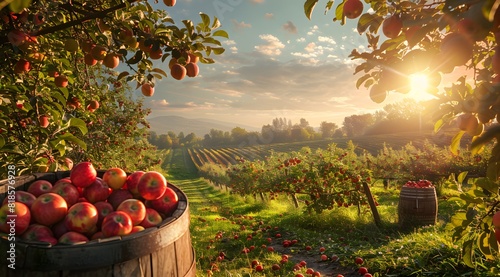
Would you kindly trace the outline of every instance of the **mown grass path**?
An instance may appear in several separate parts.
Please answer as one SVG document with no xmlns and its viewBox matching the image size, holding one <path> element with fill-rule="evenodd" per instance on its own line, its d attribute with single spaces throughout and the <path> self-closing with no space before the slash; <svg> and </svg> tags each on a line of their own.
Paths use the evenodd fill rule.
<svg viewBox="0 0 500 277">
<path fill-rule="evenodd" d="M 319 273 L 323 276 L 335 276 L 339 273 L 349 276 L 357 276 L 356 269 L 348 269 L 330 261 L 321 261 L 321 253 L 316 249 L 312 251 L 305 251 L 305 245 L 301 244 L 294 247 L 286 248 L 281 244 L 287 239 L 292 240 L 295 235 L 277 226 L 278 222 L 291 206 L 275 203 L 270 210 L 268 204 L 250 200 L 245 201 L 216 188 L 201 178 L 197 176 L 196 168 L 183 149 L 177 149 L 172 152 L 169 163 L 164 165 L 169 173 L 168 177 L 169 181 L 179 187 L 188 197 L 190 206 L 192 243 L 197 253 L 197 276 L 239 276 L 264 276 L 271 273 L 275 276 L 294 276 L 299 272 L 305 273 L 308 269 Z M 262 272 L 257 272 L 251 263 L 258 260 L 266 269 Z M 308 263 L 299 269 L 293 269 L 300 261 Z M 289 259 L 286 265 L 282 260 L 282 255 L 287 255 Z M 272 271 L 272 265 L 280 265 L 281 269 Z M 241 253 L 245 249 L 252 249 L 253 253 Z"/>
</svg>

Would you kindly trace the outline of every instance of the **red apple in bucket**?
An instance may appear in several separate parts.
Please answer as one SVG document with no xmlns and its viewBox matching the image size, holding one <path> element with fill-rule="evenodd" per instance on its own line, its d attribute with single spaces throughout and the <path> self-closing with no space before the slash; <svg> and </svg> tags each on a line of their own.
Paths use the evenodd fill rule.
<svg viewBox="0 0 500 277">
<path fill-rule="evenodd" d="M 72 231 L 69 231 L 61 236 L 58 240 L 58 243 L 65 244 L 72 244 L 88 242 L 89 240 L 86 236 L 80 233 Z"/>
<path fill-rule="evenodd" d="M 87 199 L 90 203 L 95 203 L 100 201 L 104 201 L 108 198 L 110 194 L 110 190 L 108 185 L 101 178 L 97 177 L 95 181 L 89 186 L 84 188 L 83 191 L 83 197 Z"/>
<path fill-rule="evenodd" d="M 54 236 L 53 233 L 50 228 L 44 225 L 38 224 L 34 223 L 36 224 L 31 224 L 26 231 L 22 234 L 21 238 L 24 240 L 31 241 L 48 242 L 54 245 L 57 244 L 57 240 Z"/>
<path fill-rule="evenodd" d="M 135 227 L 134 225 L 130 233 L 131 234 L 139 232 L 145 230 L 145 228 L 144 227 L 140 225 L 136 225 Z"/>
<path fill-rule="evenodd" d="M 137 187 L 140 179 L 145 173 L 144 171 L 136 171 L 132 173 L 127 177 L 126 184 L 127 189 L 131 192 L 135 199 L 136 198 L 140 197 L 140 195 Z"/>
<path fill-rule="evenodd" d="M 116 210 L 118 211 L 122 211 L 126 213 L 130 216 L 133 225 L 139 225 L 144 219 L 146 215 L 146 208 L 143 202 L 137 199 L 128 199 L 119 204 Z"/>
<path fill-rule="evenodd" d="M 57 239 L 65 233 L 66 233 L 69 231 L 67 227 L 66 226 L 65 220 L 61 220 L 55 224 L 50 228 L 52 232 L 54 237 Z"/>
<path fill-rule="evenodd" d="M 116 210 L 119 205 L 124 201 L 128 199 L 132 199 L 133 197 L 133 195 L 126 189 L 118 189 L 120 190 L 116 190 L 112 191 L 107 200 L 113 207 L 114 210 Z"/>
<path fill-rule="evenodd" d="M 30 224 L 31 218 L 31 213 L 28 207 L 24 204 L 20 202 L 10 202 L 1 206 L 0 211 L 0 232 L 7 233 L 11 233 L 13 229 L 16 235 L 22 235 L 28 228 Z"/>
<path fill-rule="evenodd" d="M 32 194 L 36 197 L 37 197 L 45 193 L 50 192 L 53 186 L 49 181 L 45 180 L 36 180 L 28 187 L 27 192 L 31 193 Z"/>
<path fill-rule="evenodd" d="M 103 221 L 101 226 L 101 230 L 105 238 L 106 237 L 110 237 L 124 235 L 129 235 L 132 230 L 133 226 L 132 221 L 129 215 L 122 211 L 114 211 L 105 217 Z"/>
<path fill-rule="evenodd" d="M 164 194 L 167 187 L 167 182 L 165 178 L 161 173 L 154 171 L 148 171 L 142 175 L 142 176 L 139 180 L 137 187 L 138 191 L 142 198 L 146 200 L 150 200 L 157 199 Z"/>
<path fill-rule="evenodd" d="M 95 206 L 88 202 L 80 202 L 75 204 L 69 209 L 67 214 L 64 220 L 66 226 L 68 230 L 77 232 L 82 233 L 90 232 L 96 225 L 98 221 L 98 212 Z"/>
<path fill-rule="evenodd" d="M 32 194 L 26 191 L 24 191 L 18 190 L 20 191 L 15 191 L 15 196 L 14 201 L 16 202 L 20 202 L 24 204 L 29 208 L 31 208 L 32 203 L 35 201 L 36 197 Z M 2 204 L 3 205 L 7 203 L 9 199 L 7 196 L 3 201 Z"/>
<path fill-rule="evenodd" d="M 105 184 L 107 184 L 111 189 L 116 190 L 122 188 L 125 183 L 127 179 L 127 175 L 125 171 L 123 169 L 119 168 L 110 168 L 104 173 L 102 178 Z"/>
<path fill-rule="evenodd" d="M 32 205 L 31 210 L 32 216 L 36 222 L 46 226 L 50 226 L 54 224 L 63 219 L 67 215 L 68 208 L 67 204 L 63 197 L 57 194 L 53 193 L 46 193 L 41 195 L 36 199 Z"/>
<path fill-rule="evenodd" d="M 77 188 L 70 182 L 65 181 L 63 182 L 56 182 L 56 183 L 52 188 L 50 192 L 52 192 L 58 194 L 64 198 L 69 208 L 73 205 L 78 202 L 79 196 L 79 192 Z"/>
<path fill-rule="evenodd" d="M 98 214 L 98 219 L 97 226 L 99 226 L 100 227 L 104 218 L 109 214 L 114 211 L 114 209 L 112 205 L 109 202 L 101 201 L 94 204 L 95 208 L 96 207 Z"/>
<path fill-rule="evenodd" d="M 92 163 L 88 162 L 81 162 L 72 168 L 70 175 L 71 182 L 77 187 L 87 187 L 91 185 L 95 180 L 97 176 L 97 172 Z"/>
<path fill-rule="evenodd" d="M 178 203 L 178 197 L 174 190 L 172 188 L 168 187 L 167 187 L 164 193 L 160 198 L 152 200 L 147 200 L 146 205 L 146 206 L 154 209 L 160 213 L 167 215 L 165 216 L 169 216 L 177 209 Z"/>
<path fill-rule="evenodd" d="M 146 228 L 154 227 L 159 225 L 162 221 L 163 220 L 161 216 L 158 211 L 157 211 L 152 208 L 146 208 L 146 215 L 144 219 L 139 225 L 140 225 Z"/>
</svg>

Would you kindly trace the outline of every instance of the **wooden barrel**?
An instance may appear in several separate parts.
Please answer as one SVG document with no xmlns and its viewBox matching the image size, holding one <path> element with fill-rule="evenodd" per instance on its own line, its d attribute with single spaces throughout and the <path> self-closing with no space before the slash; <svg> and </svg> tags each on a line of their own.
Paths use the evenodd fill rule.
<svg viewBox="0 0 500 277">
<path fill-rule="evenodd" d="M 402 228 L 432 225 L 436 224 L 437 220 L 438 205 L 436 192 L 434 187 L 426 188 L 422 188 L 402 187 L 400 194 L 398 209 L 399 220 L 399 224 Z"/>
<path fill-rule="evenodd" d="M 58 276 L 84 277 L 119 276 L 161 277 L 166 276 L 195 276 L 195 254 L 191 242 L 189 227 L 190 222 L 188 201 L 186 196 L 179 188 L 169 183 L 170 187 L 176 191 L 179 199 L 177 210 L 168 218 L 164 219 L 160 226 L 149 228 L 143 231 L 126 236 L 119 236 L 95 240 L 83 244 L 73 245 L 52 245 L 48 243 L 28 242 L 20 239 L 15 242 L 15 270 L 6 267 L 9 263 L 5 258 L 1 259 L 0 276 L 27 276 L 34 277 L 41 276 L 45 277 Z M 42 173 L 16 177 L 15 190 L 25 190 L 34 180 L 43 179 L 52 182 L 69 176 L 69 170 L 64 172 Z M 0 239 L 0 251 L 3 257 L 9 249 L 10 243 L 5 236 Z M 5 198 L 8 191 L 6 179 L 0 182 L 0 202 Z M 101 177 L 104 172 L 99 172 Z"/>
</svg>

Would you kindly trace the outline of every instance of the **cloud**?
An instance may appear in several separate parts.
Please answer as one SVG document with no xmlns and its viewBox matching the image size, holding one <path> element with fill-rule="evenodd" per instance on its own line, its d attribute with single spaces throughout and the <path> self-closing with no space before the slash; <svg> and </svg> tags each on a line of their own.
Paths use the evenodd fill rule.
<svg viewBox="0 0 500 277">
<path fill-rule="evenodd" d="M 153 109 L 159 109 L 167 107 L 171 104 L 164 99 L 160 99 L 162 100 L 151 100 L 148 104 L 149 107 Z"/>
<path fill-rule="evenodd" d="M 317 31 L 318 33 L 319 27 L 317 25 L 313 25 L 315 26 L 311 27 L 310 31 L 307 32 L 308 35 L 312 35 L 316 33 Z"/>
<path fill-rule="evenodd" d="M 255 49 L 260 53 L 269 56 L 279 56 L 281 53 L 281 48 L 282 50 L 285 46 L 278 38 L 270 34 L 264 34 L 259 36 L 259 37 L 267 43 L 264 44 L 255 46 Z"/>
<path fill-rule="evenodd" d="M 237 30 L 243 29 L 246 28 L 251 28 L 252 26 L 251 24 L 243 22 L 242 20 L 242 22 L 238 22 L 236 19 L 232 19 L 231 21 L 233 25 L 233 27 Z"/>
<path fill-rule="evenodd" d="M 321 42 L 328 42 L 328 43 L 336 45 L 337 44 L 335 40 L 333 38 L 324 36 L 318 36 L 318 41 Z"/>
<path fill-rule="evenodd" d="M 273 19 L 274 18 L 274 14 L 272 13 L 267 13 L 263 16 L 267 19 Z"/>
<path fill-rule="evenodd" d="M 315 52 L 316 48 L 316 44 L 313 42 L 309 43 L 305 48 L 306 52 L 310 53 Z"/>
<path fill-rule="evenodd" d="M 226 45 L 236 45 L 236 42 L 233 40 L 229 39 L 222 42 L 222 43 Z"/>
<path fill-rule="evenodd" d="M 286 23 L 282 26 L 284 30 L 288 32 L 288 33 L 295 34 L 298 32 L 297 27 L 293 24 L 294 23 L 290 21 L 286 21 L 288 22 Z"/>
</svg>

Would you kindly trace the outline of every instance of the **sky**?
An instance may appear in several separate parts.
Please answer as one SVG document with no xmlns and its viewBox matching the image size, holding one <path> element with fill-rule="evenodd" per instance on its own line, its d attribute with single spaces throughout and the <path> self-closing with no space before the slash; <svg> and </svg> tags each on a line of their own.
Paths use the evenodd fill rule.
<svg viewBox="0 0 500 277">
<path fill-rule="evenodd" d="M 333 22 L 334 10 L 324 13 L 326 0 L 319 2 L 313 13 L 312 19 L 308 20 L 303 11 L 304 0 L 178 0 L 174 7 L 166 7 L 160 0 L 157 6 L 167 11 L 178 25 L 184 19 L 191 19 L 196 24 L 200 22 L 199 12 L 203 12 L 211 17 L 217 16 L 222 24 L 221 28 L 229 33 L 229 39 L 220 38 L 226 51 L 221 55 L 211 55 L 215 64 L 200 64 L 200 75 L 195 78 L 188 78 L 178 81 L 170 77 L 157 81 L 154 96 L 145 99 L 146 105 L 152 109 L 151 117 L 174 115 L 190 118 L 204 118 L 218 120 L 258 128 L 271 123 L 274 118 L 286 118 L 294 124 L 305 118 L 312 127 L 318 127 L 322 121 L 337 123 L 340 127 L 345 117 L 355 114 L 372 113 L 383 108 L 387 104 L 400 101 L 407 97 L 413 97 L 420 101 L 431 96 L 412 91 L 409 95 L 390 93 L 387 100 L 381 104 L 373 103 L 369 97 L 369 91 L 364 88 L 356 89 L 355 82 L 362 74 L 353 75 L 356 61 L 352 61 L 348 56 L 354 48 L 362 52 L 366 51 L 366 38 L 355 30 L 357 20 L 348 21 L 343 27 L 339 22 Z M 158 66 L 164 69 L 169 68 L 166 63 Z M 134 93 L 141 95 L 139 90 Z"/>
</svg>

